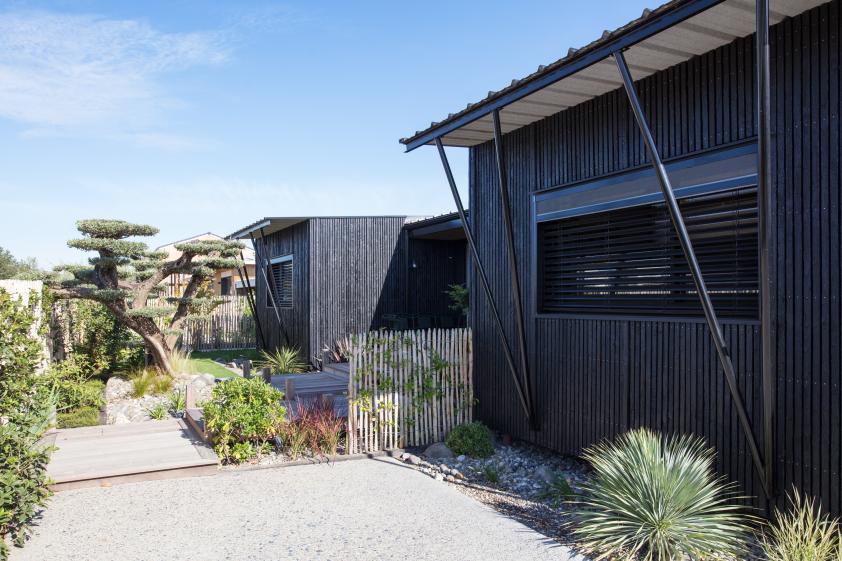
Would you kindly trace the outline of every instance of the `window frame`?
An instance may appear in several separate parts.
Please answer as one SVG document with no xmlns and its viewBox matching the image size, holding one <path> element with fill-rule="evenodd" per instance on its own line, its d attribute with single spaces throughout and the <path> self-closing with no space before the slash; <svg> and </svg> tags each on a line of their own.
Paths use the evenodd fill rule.
<svg viewBox="0 0 842 561">
<path fill-rule="evenodd" d="M 531 316 L 537 320 L 568 319 L 583 319 L 654 322 L 706 323 L 704 315 L 667 315 L 627 313 L 541 311 L 541 272 L 538 231 L 540 224 L 588 214 L 597 214 L 609 211 L 663 203 L 663 195 L 619 199 L 606 204 L 594 205 L 592 209 L 569 214 L 556 212 L 543 216 L 539 215 L 538 202 L 566 189 L 581 187 L 590 184 L 599 184 L 605 181 L 637 174 L 653 168 L 649 163 L 613 173 L 533 191 L 530 197 L 529 220 L 529 266 L 531 295 L 529 301 Z M 727 158 L 733 154 L 756 153 L 756 138 L 728 145 L 680 156 L 666 161 L 681 167 L 691 167 L 694 161 L 707 161 Z M 677 199 L 687 198 L 702 194 L 730 191 L 757 185 L 757 173 L 703 184 L 673 188 Z M 761 325 L 759 318 L 742 318 L 726 317 L 719 318 L 720 324 Z"/>
<path fill-rule="evenodd" d="M 279 309 L 293 309 L 295 301 L 295 289 L 294 285 L 295 271 L 295 265 L 294 254 L 291 253 L 273 258 L 269 260 L 266 269 L 266 277 L 268 280 L 265 307 L 268 309 L 274 308 Z M 274 293 L 273 288 L 275 281 L 274 274 L 272 270 L 273 266 L 278 264 L 290 262 L 290 292 L 289 305 L 278 305 L 279 295 Z"/>
</svg>

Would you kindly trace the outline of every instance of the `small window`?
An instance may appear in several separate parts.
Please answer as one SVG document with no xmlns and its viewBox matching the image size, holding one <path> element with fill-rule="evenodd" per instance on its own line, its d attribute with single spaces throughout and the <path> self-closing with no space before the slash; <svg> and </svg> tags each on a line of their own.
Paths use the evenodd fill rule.
<svg viewBox="0 0 842 561">
<path fill-rule="evenodd" d="M 660 203 L 620 209 L 545 222 L 538 224 L 538 247 L 539 309 L 540 313 L 616 314 L 700 317 L 703 313 L 694 283 L 665 205 Z M 716 311 L 721 317 L 754 319 L 758 318 L 758 270 L 757 203 L 755 187 L 683 198 L 679 203 L 704 278 Z"/>
<path fill-rule="evenodd" d="M 282 308 L 289 308 L 293 307 L 293 256 L 289 255 L 282 257 L 270 260 L 269 275 L 271 295 L 267 298 L 267 305 L 272 306 L 273 297 L 276 306 Z"/>
<path fill-rule="evenodd" d="M 231 294 L 231 277 L 224 277 L 220 279 L 220 295 L 226 296 Z"/>
</svg>

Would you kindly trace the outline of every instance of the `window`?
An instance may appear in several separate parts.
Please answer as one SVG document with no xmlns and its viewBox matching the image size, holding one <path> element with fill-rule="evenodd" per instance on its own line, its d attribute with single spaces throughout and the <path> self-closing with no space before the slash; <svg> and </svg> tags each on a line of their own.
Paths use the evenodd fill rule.
<svg viewBox="0 0 842 561">
<path fill-rule="evenodd" d="M 665 205 L 660 203 L 619 209 L 538 223 L 538 308 L 541 313 L 587 313 L 674 316 L 702 316 L 702 310 L 694 283 Z M 691 196 L 678 201 L 709 292 L 718 315 L 733 318 L 758 318 L 758 255 L 756 187 L 743 187 L 735 190 Z"/>
<path fill-rule="evenodd" d="M 226 296 L 231 294 L 231 277 L 222 277 L 220 280 L 220 295 Z"/>
<path fill-rule="evenodd" d="M 293 307 L 293 255 L 276 258 L 270 261 L 269 272 L 269 277 L 271 294 L 267 295 L 267 306 L 272 306 L 273 297 L 276 306 L 282 308 L 289 308 Z"/>
</svg>

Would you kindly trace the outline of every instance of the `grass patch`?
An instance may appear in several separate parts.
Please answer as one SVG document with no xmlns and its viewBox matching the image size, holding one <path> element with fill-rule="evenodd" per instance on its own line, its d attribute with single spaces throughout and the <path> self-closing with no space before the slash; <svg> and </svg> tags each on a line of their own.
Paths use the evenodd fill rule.
<svg viewBox="0 0 842 561">
<path fill-rule="evenodd" d="M 194 367 L 196 373 L 209 374 L 217 378 L 228 378 L 237 377 L 237 374 L 211 359 L 209 358 L 196 358 L 196 352 L 190 360 Z"/>
<path fill-rule="evenodd" d="M 95 407 L 82 407 L 72 411 L 58 413 L 56 417 L 57 428 L 74 428 L 99 425 L 100 415 L 99 409 Z"/>
<path fill-rule="evenodd" d="M 191 358 L 196 359 L 206 359 L 213 360 L 220 359 L 226 362 L 230 362 L 237 358 L 246 358 L 255 361 L 262 359 L 260 352 L 255 349 L 239 349 L 237 350 L 225 350 L 203 351 L 195 351 L 190 354 Z"/>
</svg>

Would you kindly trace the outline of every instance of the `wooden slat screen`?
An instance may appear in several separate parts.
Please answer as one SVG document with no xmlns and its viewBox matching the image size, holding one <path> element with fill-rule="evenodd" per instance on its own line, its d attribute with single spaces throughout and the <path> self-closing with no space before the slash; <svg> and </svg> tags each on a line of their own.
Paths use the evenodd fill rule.
<svg viewBox="0 0 842 561">
<path fill-rule="evenodd" d="M 673 316 L 687 317 L 703 315 L 697 292 L 665 205 L 662 203 L 616 210 L 543 223 L 538 226 L 539 308 L 540 313 L 580 313 Z M 706 283 L 717 312 L 721 317 L 755 319 L 758 312 L 758 258 L 756 188 L 747 188 L 681 199 L 679 203 Z"/>
<path fill-rule="evenodd" d="M 283 308 L 288 308 L 293 306 L 293 260 L 289 259 L 280 262 L 272 263 L 270 269 L 273 294 L 276 305 Z"/>
</svg>

